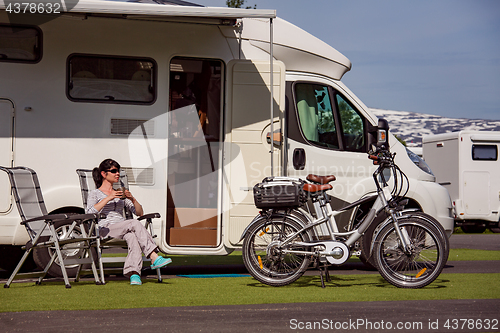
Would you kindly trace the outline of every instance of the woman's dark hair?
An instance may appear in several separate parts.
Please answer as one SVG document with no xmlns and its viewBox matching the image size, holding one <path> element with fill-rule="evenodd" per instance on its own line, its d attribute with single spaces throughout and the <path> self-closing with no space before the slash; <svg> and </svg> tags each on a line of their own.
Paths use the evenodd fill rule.
<svg viewBox="0 0 500 333">
<path fill-rule="evenodd" d="M 120 164 L 112 159 L 106 159 L 100 163 L 99 167 L 94 168 L 92 172 L 92 174 L 96 187 L 96 188 L 100 188 L 102 184 L 103 180 L 103 178 L 101 173 L 102 171 L 106 172 L 115 167 L 120 170 Z"/>
</svg>

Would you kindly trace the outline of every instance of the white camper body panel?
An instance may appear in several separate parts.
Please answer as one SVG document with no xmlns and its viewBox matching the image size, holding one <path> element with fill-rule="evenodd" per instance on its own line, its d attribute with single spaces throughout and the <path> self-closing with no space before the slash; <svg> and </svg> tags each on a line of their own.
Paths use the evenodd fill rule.
<svg viewBox="0 0 500 333">
<path fill-rule="evenodd" d="M 274 19 L 274 62 L 270 62 L 270 19 L 275 17 L 274 11 L 190 8 L 103 1 L 81 1 L 70 13 L 37 26 L 42 33 L 42 57 L 38 63 L 0 61 L 1 165 L 27 166 L 37 171 L 48 211 L 82 211 L 82 203 L 76 168 L 91 169 L 107 158 L 116 159 L 131 177 L 131 190 L 148 212 L 159 212 L 163 217 L 154 221 L 158 244 L 162 251 L 173 254 L 226 254 L 242 244 L 238 242 L 243 230 L 257 213 L 253 204 L 252 187 L 270 173 L 271 149 L 274 159 L 274 175 L 290 174 L 293 164 L 291 154 L 296 143 L 287 139 L 285 109 L 288 98 L 290 114 L 294 113 L 293 96 L 288 94 L 287 87 L 295 82 L 306 82 L 328 86 L 343 96 L 365 122 L 365 126 L 377 124 L 377 119 L 357 97 L 339 81 L 351 66 L 350 61 L 330 46 L 284 20 Z M 73 67 L 72 59 L 79 56 L 143 60 L 154 68 L 150 85 L 155 94 L 151 103 L 114 103 L 110 94 L 107 100 L 79 100 L 72 95 L 73 83 L 92 80 L 85 71 L 70 77 Z M 370 172 L 374 169 L 365 153 L 322 149 L 305 144 L 310 170 L 321 174 L 336 173 L 346 191 L 340 194 L 337 187 L 330 193 L 344 202 L 352 202 L 374 190 Z M 402 145 L 392 139 L 392 149 L 398 153 L 397 162 L 411 180 L 409 196 L 417 207 L 436 217 L 451 235 L 453 221 L 448 214 L 451 207 L 447 191 L 409 160 Z M 201 78 L 205 64 L 210 64 L 211 81 L 206 84 L 217 86 L 207 103 L 215 103 L 218 114 L 202 125 L 218 129 L 202 141 L 196 136 L 197 124 L 203 117 L 193 104 L 176 109 L 172 103 L 181 100 L 186 91 L 175 91 L 177 83 Z M 24 245 L 28 238 L 11 198 L 6 177 L 0 174 L 0 244 Z M 270 114 L 271 66 L 273 75 L 274 114 L 273 127 L 285 136 L 272 150 L 266 136 L 271 130 Z M 176 127 L 185 113 L 195 115 L 182 120 L 191 124 L 180 130 Z M 0 12 L 0 25 L 10 23 L 4 10 Z"/>
<path fill-rule="evenodd" d="M 430 165 L 438 183 L 447 188 L 454 204 L 455 218 L 458 222 L 470 220 L 486 221 L 495 223 L 499 221 L 500 199 L 500 161 L 497 156 L 500 146 L 500 132 L 469 131 L 454 132 L 423 137 L 423 154 L 426 162 Z"/>
</svg>

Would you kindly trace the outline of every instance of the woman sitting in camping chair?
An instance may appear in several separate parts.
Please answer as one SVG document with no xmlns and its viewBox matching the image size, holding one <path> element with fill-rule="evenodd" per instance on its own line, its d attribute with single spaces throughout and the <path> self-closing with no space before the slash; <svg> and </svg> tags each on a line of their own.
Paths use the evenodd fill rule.
<svg viewBox="0 0 500 333">
<path fill-rule="evenodd" d="M 124 267 L 123 272 L 126 277 L 130 277 L 131 285 L 142 285 L 140 274 L 142 267 L 142 252 L 152 261 L 151 269 L 156 269 L 171 263 L 171 259 L 162 257 L 158 255 L 158 249 L 152 237 L 140 221 L 133 219 L 127 220 L 123 215 L 123 211 L 125 204 L 131 212 L 138 216 L 143 215 L 143 209 L 141 205 L 133 196 L 129 190 L 120 191 L 113 190 L 113 184 L 119 182 L 120 178 L 120 165 L 115 161 L 111 159 L 105 159 L 98 167 L 94 168 L 92 174 L 97 188 L 89 193 L 86 209 L 87 213 L 101 213 L 106 215 L 106 218 L 99 221 L 100 236 L 122 239 L 126 241 L 128 248 L 128 253 Z"/>
</svg>

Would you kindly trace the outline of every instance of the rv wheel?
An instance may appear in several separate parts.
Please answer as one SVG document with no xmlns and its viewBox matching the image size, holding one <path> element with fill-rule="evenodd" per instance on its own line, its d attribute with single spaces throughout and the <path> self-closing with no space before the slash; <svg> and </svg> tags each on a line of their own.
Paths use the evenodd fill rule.
<svg viewBox="0 0 500 333">
<path fill-rule="evenodd" d="M 50 260 L 56 249 L 49 247 L 47 248 L 41 248 L 33 249 L 33 258 L 37 266 L 42 270 L 43 270 Z M 76 226 L 70 234 L 69 231 L 71 222 L 64 221 L 60 221 L 54 225 L 54 226 L 58 235 L 62 239 L 70 237 L 81 237 L 82 234 L 79 226 Z M 73 248 L 79 243 L 72 243 L 70 249 L 64 249 L 64 246 L 61 250 L 64 259 L 70 259 L 81 258 L 84 253 L 83 249 Z M 53 277 L 63 277 L 60 265 L 57 260 L 56 260 L 48 271 L 48 274 Z M 78 265 L 65 265 L 68 277 L 75 277 L 78 269 Z M 44 237 L 41 237 L 41 241 L 45 241 L 50 240 L 48 236 Z"/>
</svg>

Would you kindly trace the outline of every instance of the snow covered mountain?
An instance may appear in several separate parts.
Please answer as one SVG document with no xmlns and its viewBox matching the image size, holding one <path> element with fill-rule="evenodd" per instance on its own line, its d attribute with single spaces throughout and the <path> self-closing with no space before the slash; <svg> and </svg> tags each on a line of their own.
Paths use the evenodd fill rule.
<svg viewBox="0 0 500 333">
<path fill-rule="evenodd" d="M 465 130 L 500 131 L 500 120 L 467 119 L 461 118 L 450 118 L 433 115 L 412 112 L 387 110 L 371 108 L 371 111 L 378 117 L 385 118 L 389 123 L 391 132 L 405 141 L 409 147 L 420 147 L 422 144 L 422 136 L 456 131 Z"/>
</svg>

